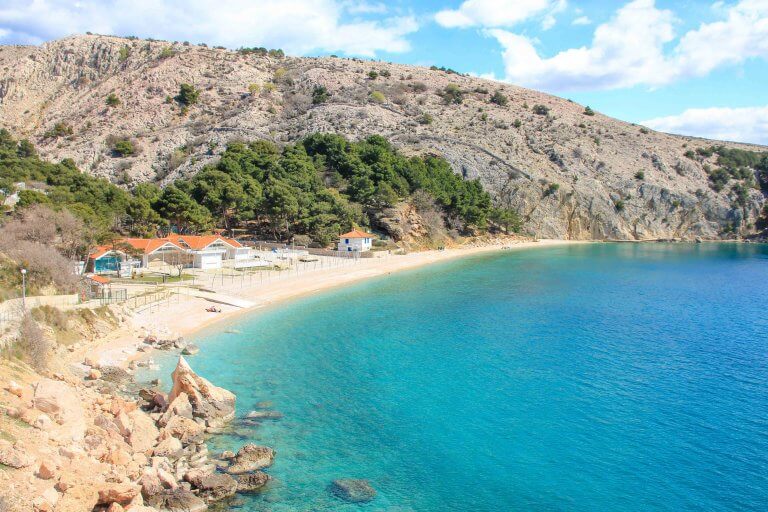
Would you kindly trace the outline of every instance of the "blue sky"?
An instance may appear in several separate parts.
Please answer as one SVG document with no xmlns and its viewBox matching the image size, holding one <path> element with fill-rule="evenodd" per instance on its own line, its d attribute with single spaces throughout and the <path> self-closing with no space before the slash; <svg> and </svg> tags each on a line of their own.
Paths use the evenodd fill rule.
<svg viewBox="0 0 768 512">
<path fill-rule="evenodd" d="M 445 66 L 464 72 L 547 91 L 588 105 L 609 115 L 672 132 L 768 144 L 768 0 L 435 0 L 382 2 L 369 0 L 0 0 L 0 42 L 4 44 L 36 44 L 75 33 L 92 32 L 219 44 L 233 48 L 241 46 L 279 47 L 294 55 L 348 55 L 412 64 Z"/>
</svg>

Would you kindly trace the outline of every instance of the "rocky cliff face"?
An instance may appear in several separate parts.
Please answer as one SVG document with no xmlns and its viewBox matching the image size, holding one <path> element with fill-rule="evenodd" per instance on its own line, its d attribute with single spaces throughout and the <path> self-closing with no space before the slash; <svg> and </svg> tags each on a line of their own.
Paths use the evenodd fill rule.
<svg viewBox="0 0 768 512">
<path fill-rule="evenodd" d="M 230 140 L 263 138 L 282 144 L 316 131 L 337 132 L 356 139 L 371 134 L 385 135 L 406 153 L 436 153 L 449 160 L 458 174 L 480 178 L 498 203 L 520 210 L 531 233 L 541 237 L 589 239 L 719 238 L 736 224 L 738 234 L 750 234 L 765 198 L 759 190 L 750 190 L 745 206 L 738 206 L 730 186 L 717 193 L 710 186 L 704 167 L 714 159 L 684 157 L 685 152 L 712 145 L 713 141 L 663 134 L 601 115 L 586 116 L 583 105 L 519 87 L 419 67 L 337 58 L 276 58 L 180 44 L 99 36 L 77 36 L 35 47 L 0 47 L 0 123 L 18 136 L 31 137 L 48 159 L 72 158 L 83 170 L 125 184 L 151 180 L 165 181 L 191 174 L 216 158 Z M 173 100 L 181 83 L 191 83 L 201 91 L 199 102 L 186 111 Z M 116 137 L 130 137 L 139 153 L 126 158 L 114 156 L 108 145 Z M 453 83 L 463 92 L 463 102 L 448 104 L 438 93 Z M 324 85 L 330 93 L 329 101 L 314 106 L 311 96 L 314 86 Z M 506 105 L 493 104 L 489 99 L 497 90 L 509 99 Z M 105 101 L 107 96 L 115 93 L 121 104 L 110 108 Z M 57 124 L 72 129 L 72 133 L 50 133 Z M 538 104 L 550 109 L 546 115 L 536 114 Z M 754 146 L 726 144 L 754 150 Z"/>
</svg>

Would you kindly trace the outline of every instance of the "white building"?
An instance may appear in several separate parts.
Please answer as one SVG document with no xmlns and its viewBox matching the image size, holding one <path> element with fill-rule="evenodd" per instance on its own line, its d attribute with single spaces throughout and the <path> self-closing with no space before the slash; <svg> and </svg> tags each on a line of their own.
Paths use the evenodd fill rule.
<svg viewBox="0 0 768 512">
<path fill-rule="evenodd" d="M 353 229 L 352 231 L 341 235 L 338 244 L 338 251 L 343 252 L 365 252 L 371 250 L 373 239 L 375 235 L 361 231 L 357 229 Z"/>
</svg>

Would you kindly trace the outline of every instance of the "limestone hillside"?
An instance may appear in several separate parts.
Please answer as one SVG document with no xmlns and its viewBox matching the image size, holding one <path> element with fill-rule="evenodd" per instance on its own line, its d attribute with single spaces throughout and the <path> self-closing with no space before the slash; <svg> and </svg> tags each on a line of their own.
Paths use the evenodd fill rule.
<svg viewBox="0 0 768 512">
<path fill-rule="evenodd" d="M 481 179 L 499 205 L 510 205 L 522 214 L 528 231 L 540 237 L 583 239 L 717 238 L 751 233 L 765 198 L 757 188 L 749 188 L 747 199 L 738 201 L 730 185 L 719 192 L 713 191 L 704 168 L 717 157 L 685 157 L 685 152 L 713 145 L 713 141 L 663 134 L 601 115 L 585 116 L 583 105 L 528 89 L 427 68 L 342 58 L 278 58 L 185 44 L 89 35 L 66 38 L 37 47 L 0 46 L 0 124 L 19 137 L 30 137 L 47 159 L 71 158 L 84 170 L 126 185 L 149 180 L 167 181 L 194 173 L 224 150 L 227 141 L 263 138 L 282 144 L 313 132 L 337 132 L 353 138 L 380 133 L 407 153 L 437 153 L 451 162 L 457 172 Z M 185 110 L 174 100 L 181 83 L 192 83 L 201 93 L 198 102 Z M 131 137 L 139 153 L 133 157 L 117 157 L 109 148 L 115 137 Z M 463 102 L 448 104 L 438 93 L 453 83 L 463 92 Z M 327 102 L 313 105 L 311 92 L 319 84 L 331 92 Z M 493 104 L 489 99 L 498 90 L 509 99 L 506 105 Z M 105 99 L 112 93 L 119 99 L 119 106 L 109 107 Z M 730 147 L 758 150 L 755 146 L 726 144 Z"/>
</svg>

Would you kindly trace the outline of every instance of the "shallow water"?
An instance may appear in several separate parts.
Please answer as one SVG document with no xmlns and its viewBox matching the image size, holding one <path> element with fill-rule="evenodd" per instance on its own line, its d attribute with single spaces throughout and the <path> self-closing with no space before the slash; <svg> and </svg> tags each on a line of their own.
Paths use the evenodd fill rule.
<svg viewBox="0 0 768 512">
<path fill-rule="evenodd" d="M 285 416 L 213 441 L 211 449 L 235 449 L 247 441 L 273 446 L 279 454 L 270 472 L 276 483 L 263 495 L 246 498 L 240 510 L 389 511 L 623 510 L 766 510 L 768 493 L 768 245 L 728 245 L 602 244 L 497 253 L 387 276 L 259 312 L 232 324 L 239 334 L 209 331 L 198 336 L 203 351 L 188 360 L 199 373 L 236 394 L 242 416 L 265 400 Z M 373 502 L 363 505 L 346 504 L 328 493 L 328 483 L 342 477 L 367 478 L 379 493 Z M 172 357 L 163 358 L 164 375 L 174 366 Z"/>
</svg>

